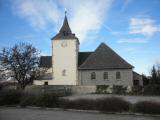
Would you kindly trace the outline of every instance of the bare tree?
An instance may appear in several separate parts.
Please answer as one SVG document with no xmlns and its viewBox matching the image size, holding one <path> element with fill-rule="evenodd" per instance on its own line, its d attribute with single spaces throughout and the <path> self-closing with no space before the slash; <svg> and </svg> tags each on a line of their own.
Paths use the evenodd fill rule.
<svg viewBox="0 0 160 120">
<path fill-rule="evenodd" d="M 18 44 L 17 44 L 11 48 L 4 48 L 0 54 L 0 62 L 4 69 L 5 70 L 11 70 L 13 72 L 12 77 L 14 77 L 14 79 L 18 81 L 18 84 L 20 88 L 24 89 L 26 86 L 26 85 L 30 83 L 35 79 L 38 68 L 39 56 L 39 51 L 34 47 L 30 44 L 24 43 L 20 43 Z"/>
</svg>

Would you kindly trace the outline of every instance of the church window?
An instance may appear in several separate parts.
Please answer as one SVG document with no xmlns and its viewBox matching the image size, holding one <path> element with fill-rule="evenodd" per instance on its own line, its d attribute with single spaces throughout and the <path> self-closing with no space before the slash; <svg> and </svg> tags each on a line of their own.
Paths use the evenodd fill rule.
<svg viewBox="0 0 160 120">
<path fill-rule="evenodd" d="M 104 72 L 103 76 L 104 80 L 107 79 L 108 79 L 108 72 Z"/>
<path fill-rule="evenodd" d="M 120 72 L 116 72 L 116 79 L 120 79 L 121 77 L 121 76 Z"/>
<path fill-rule="evenodd" d="M 62 76 L 66 76 L 66 70 L 64 70 L 66 69 L 62 70 Z"/>
<path fill-rule="evenodd" d="M 91 80 L 96 79 L 96 74 L 97 73 L 93 72 L 91 74 Z"/>
</svg>

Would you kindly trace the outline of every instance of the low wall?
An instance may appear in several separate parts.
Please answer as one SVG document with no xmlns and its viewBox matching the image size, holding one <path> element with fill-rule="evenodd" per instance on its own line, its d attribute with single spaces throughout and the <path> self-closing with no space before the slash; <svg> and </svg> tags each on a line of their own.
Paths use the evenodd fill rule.
<svg viewBox="0 0 160 120">
<path fill-rule="evenodd" d="M 65 85 L 30 85 L 32 86 L 28 86 L 25 88 L 25 92 L 29 94 L 34 94 L 34 95 L 46 93 L 51 93 L 56 94 L 60 96 L 63 96 L 69 94 L 80 94 L 95 93 L 96 91 L 96 86 L 83 86 L 79 85 L 75 86 Z"/>
</svg>

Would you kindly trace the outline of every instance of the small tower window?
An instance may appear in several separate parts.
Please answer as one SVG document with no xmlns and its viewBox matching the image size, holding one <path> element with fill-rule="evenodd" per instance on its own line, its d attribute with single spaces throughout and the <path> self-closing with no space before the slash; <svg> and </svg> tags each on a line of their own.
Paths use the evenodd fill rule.
<svg viewBox="0 0 160 120">
<path fill-rule="evenodd" d="M 104 80 L 107 79 L 108 79 L 108 72 L 104 72 L 103 76 Z"/>
<path fill-rule="evenodd" d="M 64 70 L 66 69 L 62 70 L 62 76 L 66 76 L 66 70 Z"/>
<path fill-rule="evenodd" d="M 91 80 L 96 79 L 96 74 L 97 73 L 93 72 L 91 74 Z"/>
<path fill-rule="evenodd" d="M 120 72 L 116 72 L 116 79 L 120 79 L 121 77 L 121 76 Z"/>
</svg>

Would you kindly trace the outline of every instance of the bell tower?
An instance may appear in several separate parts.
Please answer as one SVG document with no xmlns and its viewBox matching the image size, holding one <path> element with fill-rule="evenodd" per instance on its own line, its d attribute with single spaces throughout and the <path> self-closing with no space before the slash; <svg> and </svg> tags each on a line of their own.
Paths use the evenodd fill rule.
<svg viewBox="0 0 160 120">
<path fill-rule="evenodd" d="M 78 85 L 78 59 L 79 45 L 79 41 L 77 37 L 72 32 L 69 26 L 66 14 L 66 12 L 65 11 L 65 15 L 63 24 L 58 34 L 55 35 L 52 39 L 52 62 L 53 76 L 53 80 L 51 81 L 50 82 L 51 85 Z"/>
</svg>

